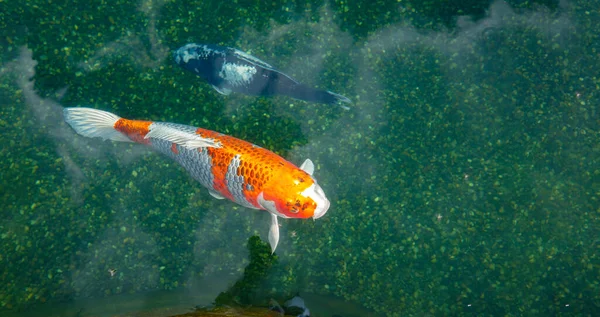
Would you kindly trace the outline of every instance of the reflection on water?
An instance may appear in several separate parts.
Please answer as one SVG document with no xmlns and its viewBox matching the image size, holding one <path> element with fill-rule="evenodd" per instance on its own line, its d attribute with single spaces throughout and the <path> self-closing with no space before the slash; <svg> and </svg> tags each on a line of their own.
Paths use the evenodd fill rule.
<svg viewBox="0 0 600 317">
<path fill-rule="evenodd" d="M 436 1 L 382 1 L 381 5 L 335 2 L 328 5 L 295 2 L 242 5 L 231 2 L 171 1 L 58 3 L 4 4 L 0 83 L 0 196 L 0 306 L 5 314 L 19 314 L 18 308 L 35 307 L 41 315 L 114 315 L 166 306 L 173 310 L 156 314 L 174 314 L 211 300 L 238 280 L 249 262 L 246 240 L 256 234 L 266 241 L 270 215 L 214 199 L 172 162 L 140 146 L 79 138 L 62 122 L 61 109 L 66 106 L 92 106 L 128 117 L 182 123 L 220 131 L 257 144 L 281 154 L 298 165 L 309 157 L 332 206 L 326 216 L 316 221 L 281 221 L 278 262 L 255 290 L 266 299 L 300 292 L 316 315 L 368 315 L 353 304 L 390 316 L 422 314 L 444 315 L 471 314 L 517 315 L 594 314 L 600 310 L 598 203 L 598 82 L 600 14 L 594 1 L 561 2 L 545 6 L 496 1 L 483 13 L 443 7 Z M 171 59 L 172 50 L 188 42 L 204 42 L 241 48 L 307 84 L 341 93 L 354 101 L 350 111 L 279 97 L 221 96 L 205 83 L 177 68 Z M 443 27 L 436 21 L 456 21 Z M 455 15 L 433 17 L 448 11 Z"/>
</svg>

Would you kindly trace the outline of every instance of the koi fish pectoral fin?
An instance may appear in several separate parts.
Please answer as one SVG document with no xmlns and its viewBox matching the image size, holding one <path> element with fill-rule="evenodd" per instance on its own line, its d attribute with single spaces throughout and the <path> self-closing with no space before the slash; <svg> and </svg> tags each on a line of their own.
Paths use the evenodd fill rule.
<svg viewBox="0 0 600 317">
<path fill-rule="evenodd" d="M 150 126 L 149 132 L 146 134 L 145 139 L 154 138 L 168 141 L 179 145 L 188 149 L 195 149 L 205 147 L 220 147 L 220 144 L 214 139 L 203 137 L 197 134 L 177 129 L 168 125 L 157 123 L 155 123 Z"/>
<path fill-rule="evenodd" d="M 224 199 L 225 197 L 215 191 L 211 190 L 208 190 L 209 194 L 213 197 L 220 200 Z"/>
<path fill-rule="evenodd" d="M 230 94 L 231 94 L 232 90 L 228 88 L 220 87 L 215 86 L 217 85 L 212 85 L 213 88 L 219 93 L 226 96 Z"/>
<path fill-rule="evenodd" d="M 300 169 L 301 169 L 310 175 L 312 175 L 314 171 L 314 166 L 313 162 L 309 159 L 306 159 L 300 167 Z"/>
<path fill-rule="evenodd" d="M 270 213 L 271 217 L 271 223 L 269 231 L 268 238 L 273 254 L 278 244 L 279 238 L 279 228 L 275 204 L 273 201 L 265 200 L 262 191 L 258 196 L 257 201 L 261 207 L 265 209 Z"/>
<path fill-rule="evenodd" d="M 279 236 L 279 228 L 277 216 L 275 214 L 271 213 L 271 223 L 269 232 L 268 237 L 269 243 L 271 247 L 272 251 L 273 254 L 278 244 Z"/>
</svg>

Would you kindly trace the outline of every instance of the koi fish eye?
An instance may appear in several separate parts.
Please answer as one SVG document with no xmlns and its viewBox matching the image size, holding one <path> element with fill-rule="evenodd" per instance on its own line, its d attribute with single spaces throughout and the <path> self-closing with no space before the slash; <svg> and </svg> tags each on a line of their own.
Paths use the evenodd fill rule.
<svg viewBox="0 0 600 317">
<path fill-rule="evenodd" d="M 299 185 L 305 182 L 305 179 L 301 177 L 300 177 L 296 179 L 295 178 L 294 183 L 295 185 Z"/>
</svg>

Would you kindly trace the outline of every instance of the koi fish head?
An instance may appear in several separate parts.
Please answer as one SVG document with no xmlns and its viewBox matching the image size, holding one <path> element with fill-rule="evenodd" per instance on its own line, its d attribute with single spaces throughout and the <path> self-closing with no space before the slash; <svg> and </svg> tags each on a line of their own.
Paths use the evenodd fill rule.
<svg viewBox="0 0 600 317">
<path fill-rule="evenodd" d="M 313 178 L 313 177 L 301 169 L 297 169 L 292 173 L 288 173 L 284 175 L 280 175 L 258 197 L 258 201 L 261 206 L 270 212 L 282 218 L 310 218 L 317 219 L 323 216 L 327 211 L 330 205 L 329 201 L 326 197 L 322 189 Z"/>
</svg>

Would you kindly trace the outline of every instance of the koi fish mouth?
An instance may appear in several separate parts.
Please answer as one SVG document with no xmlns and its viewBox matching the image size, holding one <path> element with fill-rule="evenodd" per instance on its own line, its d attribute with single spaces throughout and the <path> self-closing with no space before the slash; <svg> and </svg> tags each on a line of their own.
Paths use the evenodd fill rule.
<svg viewBox="0 0 600 317">
<path fill-rule="evenodd" d="M 309 187 L 302 192 L 301 195 L 311 198 L 316 204 L 316 207 L 312 218 L 317 219 L 321 217 L 326 213 L 329 208 L 330 204 L 329 200 L 327 199 L 323 190 L 318 184 L 314 183 Z"/>
</svg>

